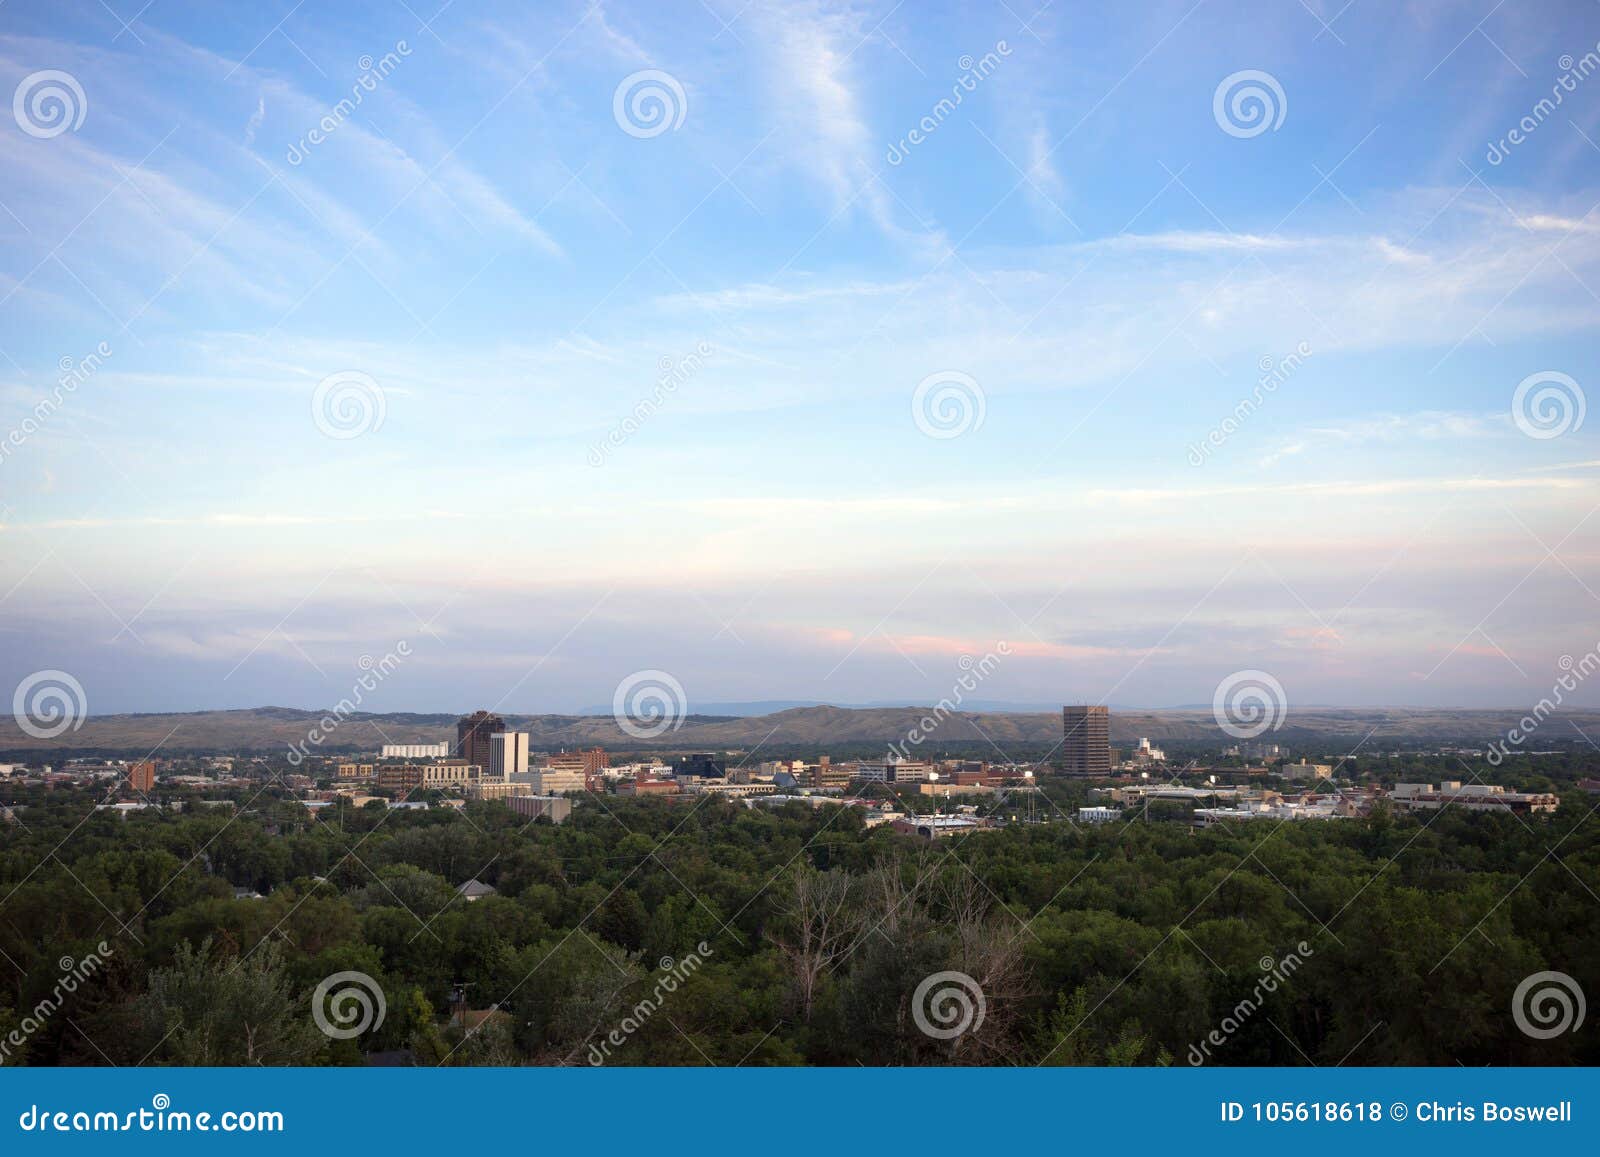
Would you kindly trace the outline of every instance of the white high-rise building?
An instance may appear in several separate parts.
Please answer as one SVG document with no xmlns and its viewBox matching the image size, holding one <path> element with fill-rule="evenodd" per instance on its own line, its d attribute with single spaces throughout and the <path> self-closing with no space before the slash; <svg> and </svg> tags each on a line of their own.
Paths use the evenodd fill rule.
<svg viewBox="0 0 1600 1157">
<path fill-rule="evenodd" d="M 494 733 L 489 736 L 490 750 L 489 779 L 503 781 L 511 775 L 526 773 L 529 769 L 529 734 L 525 732 L 507 732 Z"/>
</svg>

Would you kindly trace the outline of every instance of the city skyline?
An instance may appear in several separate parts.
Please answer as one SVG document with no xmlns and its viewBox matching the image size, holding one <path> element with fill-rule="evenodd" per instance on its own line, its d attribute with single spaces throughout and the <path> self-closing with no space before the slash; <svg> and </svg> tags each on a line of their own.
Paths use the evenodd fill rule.
<svg viewBox="0 0 1600 1157">
<path fill-rule="evenodd" d="M 336 703 L 377 663 L 365 710 L 569 711 L 603 705 L 636 672 L 669 672 L 688 701 L 939 702 L 975 660 L 1007 647 L 970 698 L 1015 703 L 1205 704 L 1233 672 L 1268 671 L 1295 705 L 1511 707 L 1539 701 L 1570 661 L 1600 646 L 1594 581 L 1600 440 L 1582 410 L 1600 375 L 1600 81 L 1585 69 L 1600 47 L 1594 6 L 1408 5 L 1391 25 L 1357 9 L 1176 3 L 1134 13 L 915 13 L 888 3 L 708 4 L 670 15 L 639 5 L 352 6 L 340 19 L 306 9 L 217 14 L 163 3 L 137 14 L 10 0 L 0 30 L 0 165 L 0 312 L 0 692 L 45 669 L 71 673 L 91 714 Z M 62 125 L 25 99 L 51 84 L 70 106 Z M 1542 389 L 1567 407 L 1543 428 Z"/>
</svg>

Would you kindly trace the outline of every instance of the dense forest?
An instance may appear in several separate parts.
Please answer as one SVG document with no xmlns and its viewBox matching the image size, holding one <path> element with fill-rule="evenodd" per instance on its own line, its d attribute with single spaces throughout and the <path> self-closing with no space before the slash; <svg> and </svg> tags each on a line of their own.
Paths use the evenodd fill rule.
<svg viewBox="0 0 1600 1157">
<path fill-rule="evenodd" d="M 930 842 L 864 825 L 858 809 L 587 797 L 563 825 L 521 819 L 497 802 L 423 811 L 329 809 L 320 820 L 276 790 L 241 795 L 238 807 L 107 813 L 85 789 L 13 793 L 14 819 L 0 826 L 0 1064 L 610 1064 L 1499 1065 L 1600 1063 L 1595 1026 L 1540 1039 L 1519 1029 L 1512 996 L 1527 976 L 1553 969 L 1600 994 L 1600 834 L 1590 797 L 1566 785 L 1560 812 L 1538 818 L 1448 810 L 1419 818 L 1380 806 L 1369 818 L 1329 822 L 1259 822 L 1197 830 L 1176 816 L 1084 828 L 1063 818 Z M 318 985 L 355 972 L 371 978 L 385 1010 L 359 1035 L 329 1034 Z M 955 973 L 961 990 L 928 993 L 928 981 Z M 457 891 L 469 879 L 494 890 L 471 902 Z"/>
</svg>

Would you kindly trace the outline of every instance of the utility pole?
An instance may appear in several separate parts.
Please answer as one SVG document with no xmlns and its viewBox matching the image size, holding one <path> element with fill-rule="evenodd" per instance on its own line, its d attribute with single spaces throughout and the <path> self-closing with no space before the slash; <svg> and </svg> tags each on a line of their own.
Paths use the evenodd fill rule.
<svg viewBox="0 0 1600 1157">
<path fill-rule="evenodd" d="M 462 1027 L 464 1034 L 468 1029 L 467 1018 L 468 1004 L 466 990 L 473 985 L 462 982 L 454 982 L 452 990 L 452 1002 L 459 1012 Z"/>
</svg>

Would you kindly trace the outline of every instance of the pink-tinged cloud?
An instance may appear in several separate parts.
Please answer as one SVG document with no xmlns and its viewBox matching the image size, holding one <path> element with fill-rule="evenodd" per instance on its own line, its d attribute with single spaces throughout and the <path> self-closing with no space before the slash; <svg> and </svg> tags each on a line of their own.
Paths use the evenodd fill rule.
<svg viewBox="0 0 1600 1157">
<path fill-rule="evenodd" d="M 881 635 L 884 644 L 909 654 L 956 656 L 961 655 L 979 656 L 997 651 L 1003 642 L 1011 656 L 1042 658 L 1075 659 L 1122 657 L 1147 653 L 1142 649 L 1053 643 L 1035 640 L 1025 641 L 990 639 L 986 640 L 951 636 L 927 635 L 893 636 Z"/>
<path fill-rule="evenodd" d="M 1280 631 L 1280 636 L 1286 645 L 1302 645 L 1317 649 L 1331 650 L 1343 646 L 1345 641 L 1343 635 L 1337 630 L 1331 627 L 1285 627 Z"/>
</svg>

